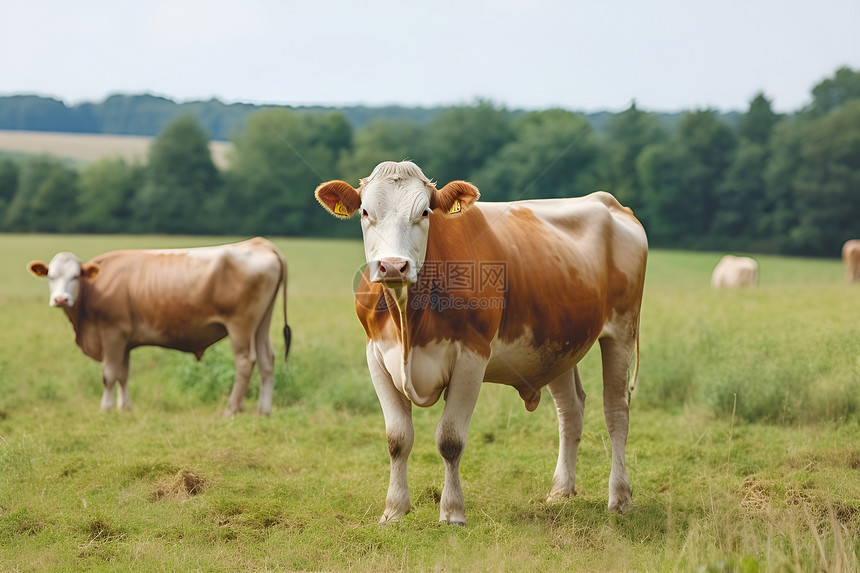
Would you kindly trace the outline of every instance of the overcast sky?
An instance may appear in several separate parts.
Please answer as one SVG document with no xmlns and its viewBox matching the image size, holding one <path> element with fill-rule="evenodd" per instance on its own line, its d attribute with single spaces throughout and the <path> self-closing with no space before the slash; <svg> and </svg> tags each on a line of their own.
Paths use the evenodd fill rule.
<svg viewBox="0 0 860 573">
<path fill-rule="evenodd" d="M 558 106 L 576 111 L 623 110 L 635 99 L 638 107 L 659 112 L 709 108 L 744 111 L 755 94 L 762 90 L 779 112 L 795 111 L 810 101 L 811 88 L 843 65 L 860 70 L 860 0 L 606 0 L 394 1 L 158 0 L 0 0 L 0 95 L 38 93 L 73 103 L 102 100 L 111 93 L 152 93 L 180 101 L 206 99 L 299 105 L 392 104 L 429 106 L 473 103 L 479 96 L 510 108 L 538 109 Z"/>
</svg>

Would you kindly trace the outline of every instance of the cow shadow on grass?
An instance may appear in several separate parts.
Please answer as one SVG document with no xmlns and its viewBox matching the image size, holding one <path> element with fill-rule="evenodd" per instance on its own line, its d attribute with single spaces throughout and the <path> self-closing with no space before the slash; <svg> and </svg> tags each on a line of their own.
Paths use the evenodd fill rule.
<svg viewBox="0 0 860 573">
<path fill-rule="evenodd" d="M 575 537 L 578 531 L 585 536 L 590 532 L 601 530 L 612 530 L 618 536 L 635 543 L 663 540 L 671 534 L 670 527 L 675 528 L 679 524 L 672 524 L 667 507 L 655 499 L 635 500 L 632 508 L 622 515 L 608 510 L 606 499 L 586 499 L 573 497 L 562 501 L 550 502 L 539 500 L 514 509 L 511 518 L 513 522 L 537 525 L 545 525 L 550 528 L 569 528 Z M 674 520 L 683 519 L 684 511 L 673 507 L 672 512 Z M 588 540 L 589 545 L 594 540 Z"/>
</svg>

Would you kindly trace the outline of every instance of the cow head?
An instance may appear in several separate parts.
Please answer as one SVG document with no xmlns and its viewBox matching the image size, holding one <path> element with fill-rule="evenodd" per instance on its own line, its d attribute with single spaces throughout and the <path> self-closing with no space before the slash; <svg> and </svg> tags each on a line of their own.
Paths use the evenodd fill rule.
<svg viewBox="0 0 860 573">
<path fill-rule="evenodd" d="M 49 286 L 49 305 L 53 307 L 65 306 L 70 308 L 74 306 L 80 290 L 80 281 L 94 278 L 99 273 L 99 267 L 94 264 L 81 264 L 74 254 L 67 252 L 60 252 L 53 257 L 48 265 L 40 261 L 29 262 L 28 269 L 35 275 L 41 277 L 47 277 Z"/>
<path fill-rule="evenodd" d="M 332 181 L 322 184 L 316 189 L 315 196 L 325 210 L 336 217 L 346 219 L 360 211 L 365 252 L 371 281 L 397 288 L 416 282 L 418 273 L 424 262 L 427 246 L 431 210 L 446 216 L 460 213 L 471 207 L 480 195 L 476 187 L 464 181 L 454 181 L 437 190 L 435 186 L 413 162 L 381 162 L 369 176 L 361 180 L 358 190 L 343 181 Z"/>
</svg>

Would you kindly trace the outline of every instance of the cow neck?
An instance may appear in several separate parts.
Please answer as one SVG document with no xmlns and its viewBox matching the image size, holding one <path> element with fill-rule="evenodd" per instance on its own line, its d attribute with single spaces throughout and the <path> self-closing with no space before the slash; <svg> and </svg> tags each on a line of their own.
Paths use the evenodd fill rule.
<svg viewBox="0 0 860 573">
<path fill-rule="evenodd" d="M 82 280 L 77 299 L 73 307 L 63 306 L 64 310 L 72 325 L 75 332 L 75 339 L 76 343 L 87 356 L 100 361 L 102 358 L 101 345 L 98 339 L 93 340 L 89 335 L 91 330 L 84 325 L 88 324 L 85 301 L 88 293 L 87 282 Z"/>
<path fill-rule="evenodd" d="M 71 307 L 63 305 L 63 310 L 72 324 L 77 336 L 81 329 L 83 311 L 82 296 L 78 296 L 78 300 L 75 301 L 75 305 Z"/>
<path fill-rule="evenodd" d="M 396 320 L 399 325 L 401 336 L 402 356 L 404 364 L 408 360 L 411 336 L 409 332 L 409 322 L 407 318 L 408 285 L 404 285 L 403 287 L 395 288 L 386 287 L 391 297 L 394 301 L 397 312 Z"/>
<path fill-rule="evenodd" d="M 408 284 L 398 288 L 393 288 L 385 287 L 388 295 L 393 300 L 395 304 L 394 308 L 390 309 L 393 315 L 396 308 L 395 324 L 399 325 L 401 350 L 400 371 L 403 386 L 403 390 L 407 397 L 414 403 L 420 405 L 421 401 L 421 397 L 417 394 L 412 383 L 411 376 L 411 369 L 409 365 L 410 359 L 410 342 L 411 338 L 410 334 L 407 307 L 409 295 L 409 289 Z"/>
</svg>

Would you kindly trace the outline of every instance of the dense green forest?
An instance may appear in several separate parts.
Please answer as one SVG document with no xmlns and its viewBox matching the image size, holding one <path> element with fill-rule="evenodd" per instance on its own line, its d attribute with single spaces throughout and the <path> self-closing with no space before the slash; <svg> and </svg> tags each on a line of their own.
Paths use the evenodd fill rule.
<svg viewBox="0 0 860 573">
<path fill-rule="evenodd" d="M 336 110 L 343 114 L 354 129 L 359 129 L 377 120 L 404 121 L 425 124 L 436 118 L 445 108 L 430 108 L 395 106 L 370 107 L 366 106 L 351 106 L 343 107 L 258 105 L 247 103 L 226 104 L 216 99 L 178 103 L 167 98 L 149 94 L 132 95 L 116 94 L 99 103 L 82 103 L 70 106 L 57 99 L 33 95 L 0 96 L 0 130 L 17 130 L 150 136 L 158 135 L 170 122 L 184 115 L 193 115 L 211 139 L 225 141 L 242 131 L 249 116 L 265 109 L 286 109 L 300 113 L 328 113 Z M 582 114 L 597 132 L 603 133 L 613 114 L 605 111 Z M 663 113 L 656 114 L 669 130 L 676 124 L 681 113 Z M 736 125 L 737 112 L 729 112 L 719 116 L 730 124 Z M 512 119 L 527 112 L 513 109 L 509 114 Z"/>
<path fill-rule="evenodd" d="M 146 134 L 147 126 L 164 125 L 153 140 L 147 164 L 130 164 L 117 157 L 74 168 L 53 157 L 0 158 L 0 231 L 28 232 L 261 234 L 287 236 L 358 236 L 358 225 L 338 224 L 317 207 L 312 191 L 322 181 L 338 178 L 356 185 L 379 161 L 412 159 L 438 183 L 465 178 L 479 186 L 484 201 L 583 195 L 600 188 L 611 192 L 633 209 L 646 226 L 652 246 L 835 256 L 846 239 L 860 236 L 860 73 L 843 67 L 813 88 L 811 105 L 788 116 L 775 113 L 765 95 L 755 95 L 744 113 L 725 115 L 706 109 L 670 115 L 652 113 L 632 105 L 624 112 L 584 115 L 565 110 L 511 111 L 482 99 L 471 105 L 425 110 L 402 108 L 297 109 L 202 102 L 179 104 L 151 96 L 113 96 L 100 105 L 84 104 L 71 108 L 59 101 L 23 96 L 0 98 L 0 128 Z M 227 133 L 235 146 L 229 169 L 219 171 L 212 162 L 207 142 Z M 78 117 L 77 129 L 71 129 L 62 117 Z M 237 112 L 218 115 L 221 108 Z"/>
<path fill-rule="evenodd" d="M 286 109 L 300 113 L 328 113 L 334 109 L 320 106 L 286 106 L 239 103 L 227 104 L 216 99 L 179 103 L 167 98 L 150 94 L 131 95 L 115 94 L 99 103 L 83 103 L 70 106 L 57 99 L 33 95 L 0 96 L 0 129 L 152 136 L 157 135 L 171 122 L 184 115 L 193 115 L 213 140 L 228 140 L 236 133 L 242 131 L 249 116 L 265 109 Z M 407 120 L 423 123 L 432 120 L 442 109 L 393 106 L 374 107 L 353 106 L 336 109 L 343 113 L 353 127 L 359 128 L 377 119 Z M 595 114 L 595 121 L 599 123 L 603 114 Z"/>
</svg>

